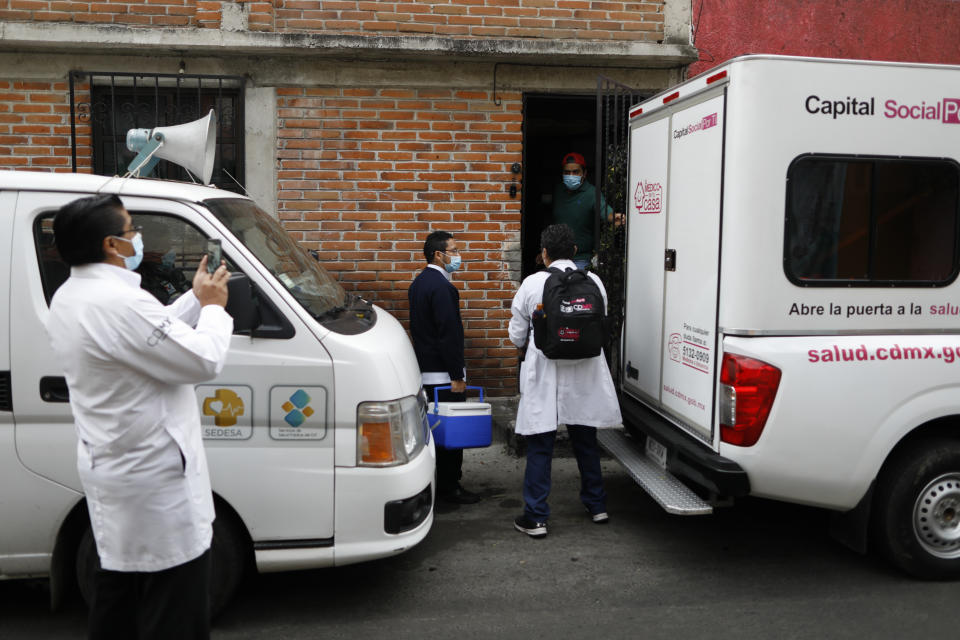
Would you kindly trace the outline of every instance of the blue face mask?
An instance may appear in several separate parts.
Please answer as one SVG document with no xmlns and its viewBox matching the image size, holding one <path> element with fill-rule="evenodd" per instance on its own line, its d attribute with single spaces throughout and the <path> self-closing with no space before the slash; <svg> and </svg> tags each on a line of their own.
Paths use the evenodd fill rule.
<svg viewBox="0 0 960 640">
<path fill-rule="evenodd" d="M 177 255 L 176 250 L 172 249 L 166 253 L 162 256 L 161 261 L 162 265 L 166 267 L 170 268 L 174 267 Z"/>
<path fill-rule="evenodd" d="M 462 261 L 461 256 L 457 255 L 450 256 L 450 263 L 445 263 L 444 267 L 447 272 L 452 273 L 458 270 L 461 265 Z"/>
<path fill-rule="evenodd" d="M 563 175 L 563 182 L 567 189 L 571 190 L 575 190 L 579 188 L 582 182 L 582 176 L 572 175 Z"/>
<path fill-rule="evenodd" d="M 116 238 L 132 244 L 135 252 L 133 256 L 119 256 L 123 259 L 125 267 L 129 270 L 134 270 L 141 264 L 143 257 L 143 251 L 144 247 L 141 234 L 138 232 L 131 241 L 120 236 L 113 236 Z"/>
</svg>

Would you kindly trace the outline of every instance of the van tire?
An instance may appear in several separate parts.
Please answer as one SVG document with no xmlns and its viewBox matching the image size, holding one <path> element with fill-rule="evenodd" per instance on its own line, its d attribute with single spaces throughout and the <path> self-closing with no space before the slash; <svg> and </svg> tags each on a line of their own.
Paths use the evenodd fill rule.
<svg viewBox="0 0 960 640">
<path fill-rule="evenodd" d="M 878 485 L 875 526 L 876 543 L 889 561 L 911 575 L 924 579 L 947 579 L 960 577 L 960 441 L 946 438 L 934 438 L 916 442 L 897 454 L 884 471 Z"/>
<path fill-rule="evenodd" d="M 247 562 L 247 549 L 246 536 L 230 515 L 222 515 L 217 517 L 213 524 L 213 539 L 211 549 L 211 575 L 210 598 L 211 619 L 215 619 L 233 598 L 242 580 Z M 89 608 L 92 602 L 96 572 L 101 567 L 91 528 L 89 524 L 80 539 L 77 549 L 75 566 L 78 586 L 82 597 Z"/>
<path fill-rule="evenodd" d="M 219 509 L 213 524 L 213 538 L 211 548 L 211 591 L 210 595 L 211 619 L 216 619 L 234 597 L 242 581 L 247 565 L 247 552 L 249 547 L 243 526 L 225 509 Z"/>
<path fill-rule="evenodd" d="M 80 538 L 75 558 L 75 568 L 78 587 L 82 598 L 88 607 L 92 604 L 96 572 L 101 567 L 91 528 L 88 524 Z"/>
</svg>

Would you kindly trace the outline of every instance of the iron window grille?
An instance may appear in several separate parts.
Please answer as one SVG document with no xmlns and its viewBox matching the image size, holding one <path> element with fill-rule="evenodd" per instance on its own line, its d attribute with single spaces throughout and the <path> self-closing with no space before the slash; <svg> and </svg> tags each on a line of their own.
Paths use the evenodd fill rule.
<svg viewBox="0 0 960 640">
<path fill-rule="evenodd" d="M 77 173 L 78 125 L 89 125 L 93 173 L 101 175 L 123 175 L 136 154 L 126 149 L 126 134 L 129 129 L 163 127 L 183 124 L 202 118 L 212 108 L 217 114 L 217 139 L 212 184 L 226 190 L 241 192 L 244 181 L 244 77 L 187 74 L 126 73 L 71 71 L 69 78 L 72 156 L 72 170 Z M 161 160 L 152 174 L 159 178 L 189 181 L 193 180 L 186 170 L 173 163 Z M 86 91 L 86 96 L 78 97 L 79 91 Z"/>
</svg>

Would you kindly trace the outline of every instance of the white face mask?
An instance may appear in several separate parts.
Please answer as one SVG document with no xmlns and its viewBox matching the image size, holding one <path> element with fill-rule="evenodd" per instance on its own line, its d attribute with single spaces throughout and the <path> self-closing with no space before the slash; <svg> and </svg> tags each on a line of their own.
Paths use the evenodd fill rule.
<svg viewBox="0 0 960 640">
<path fill-rule="evenodd" d="M 137 232 L 133 239 L 129 240 L 120 236 L 112 236 L 116 239 L 131 243 L 135 252 L 133 256 L 126 256 L 118 255 L 124 262 L 125 267 L 129 270 L 134 270 L 142 263 L 144 246 L 141 234 Z"/>
<path fill-rule="evenodd" d="M 566 187 L 570 190 L 575 190 L 580 187 L 582 180 L 582 176 L 572 175 L 568 175 L 564 174 L 563 177 L 563 181 Z"/>
</svg>

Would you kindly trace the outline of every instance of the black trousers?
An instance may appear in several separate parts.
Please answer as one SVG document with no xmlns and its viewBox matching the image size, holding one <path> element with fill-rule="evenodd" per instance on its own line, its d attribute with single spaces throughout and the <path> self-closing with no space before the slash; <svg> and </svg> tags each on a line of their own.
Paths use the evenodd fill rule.
<svg viewBox="0 0 960 640">
<path fill-rule="evenodd" d="M 463 449 L 447 449 L 436 447 L 437 460 L 436 469 L 438 494 L 448 494 L 456 490 L 462 475 Z M 449 390 L 440 390 L 438 394 L 438 400 L 448 402 L 466 402 L 466 393 L 454 393 Z M 442 385 L 423 385 L 428 397 L 428 401 L 432 403 L 434 399 L 434 389 L 439 386 L 449 386 L 444 384 Z"/>
<path fill-rule="evenodd" d="M 89 640 L 207 640 L 210 635 L 209 604 L 209 587 L 211 571 L 210 549 L 199 557 L 181 565 L 157 572 L 122 572 L 103 570 L 97 572 L 89 620 Z"/>
</svg>

